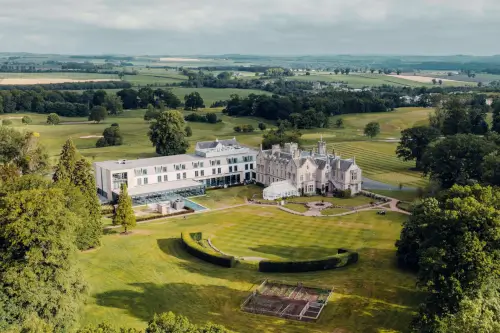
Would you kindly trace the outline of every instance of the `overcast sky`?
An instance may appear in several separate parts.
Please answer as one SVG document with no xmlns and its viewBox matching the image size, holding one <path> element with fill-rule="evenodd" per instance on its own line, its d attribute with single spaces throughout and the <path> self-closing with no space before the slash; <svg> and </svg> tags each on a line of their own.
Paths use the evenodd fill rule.
<svg viewBox="0 0 500 333">
<path fill-rule="evenodd" d="M 174 55 L 239 53 L 244 54 L 468 54 L 485 55 L 500 54 L 500 0 L 0 0 L 0 51 L 21 51 L 42 53 L 89 54 L 115 53 L 134 54 L 167 54 Z"/>
</svg>

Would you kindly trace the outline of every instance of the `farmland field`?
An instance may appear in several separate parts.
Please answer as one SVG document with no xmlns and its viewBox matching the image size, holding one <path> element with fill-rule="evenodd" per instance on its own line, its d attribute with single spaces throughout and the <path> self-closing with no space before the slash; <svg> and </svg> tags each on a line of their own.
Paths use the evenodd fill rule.
<svg viewBox="0 0 500 333">
<path fill-rule="evenodd" d="M 405 86 L 415 87 L 428 86 L 432 86 L 432 84 L 426 83 L 421 83 L 405 79 L 404 78 L 392 77 L 383 74 L 353 73 L 348 75 L 321 73 L 316 72 L 309 75 L 298 75 L 287 78 L 291 80 L 310 81 L 339 82 L 345 82 L 349 87 L 356 88 L 361 88 L 365 87 L 386 85 Z M 445 86 L 448 83 L 444 83 Z"/>
<path fill-rule="evenodd" d="M 241 97 L 245 97 L 251 94 L 260 94 L 271 95 L 271 93 L 265 91 L 249 89 L 225 88 L 191 88 L 175 87 L 171 90 L 183 101 L 184 96 L 190 93 L 195 91 L 199 92 L 201 96 L 204 100 L 206 107 L 210 107 L 213 102 L 220 100 L 228 100 L 232 94 L 237 94 Z"/>
<path fill-rule="evenodd" d="M 405 331 L 421 297 L 415 290 L 415 276 L 396 269 L 394 241 L 398 238 L 403 216 L 396 213 L 381 217 L 373 212 L 360 213 L 338 218 L 311 218 L 292 215 L 271 207 L 246 206 L 234 209 L 197 214 L 184 219 L 178 218 L 142 225 L 131 235 L 110 234 L 104 237 L 102 247 L 79 255 L 84 274 L 91 288 L 91 297 L 84 309 L 83 324 L 93 324 L 105 321 L 119 325 L 143 328 L 155 313 L 170 311 L 184 315 L 197 324 L 211 320 L 242 333 L 258 332 L 295 333 L 365 332 L 370 333 Z M 341 247 L 351 247 L 361 253 L 358 263 L 344 269 L 300 274 L 260 274 L 254 266 L 246 264 L 230 269 L 218 267 L 190 256 L 180 245 L 179 236 L 182 231 L 199 231 L 212 238 L 215 244 L 224 250 L 239 256 L 279 258 L 307 258 L 324 255 Z M 320 287 L 335 288 L 334 293 L 317 323 L 297 322 L 240 312 L 239 306 L 248 293 L 265 278 L 277 279 L 290 284 L 301 282 Z"/>
</svg>

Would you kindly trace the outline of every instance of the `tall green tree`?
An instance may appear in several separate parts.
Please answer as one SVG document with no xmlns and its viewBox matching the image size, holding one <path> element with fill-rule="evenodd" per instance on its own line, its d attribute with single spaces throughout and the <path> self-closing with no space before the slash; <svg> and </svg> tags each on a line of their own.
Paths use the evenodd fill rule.
<svg viewBox="0 0 500 333">
<path fill-rule="evenodd" d="M 500 281 L 496 278 L 490 278 L 481 288 L 476 295 L 468 295 L 460 302 L 458 311 L 454 314 L 450 314 L 441 319 L 437 325 L 436 333 L 460 333 L 464 332 L 489 333 L 500 332 Z"/>
<path fill-rule="evenodd" d="M 496 132 L 499 133 L 500 133 L 500 99 L 496 99 L 492 106 L 493 110 L 493 115 L 492 126 L 491 130 Z"/>
<path fill-rule="evenodd" d="M 470 180 L 480 181 L 482 178 L 482 168 L 485 157 L 496 150 L 496 145 L 485 138 L 476 135 L 468 134 L 458 134 L 433 143 L 425 152 L 422 159 L 421 165 L 425 175 L 429 175 L 433 179 L 440 183 L 445 188 L 449 188 L 455 184 L 466 185 Z"/>
<path fill-rule="evenodd" d="M 186 138 L 187 137 L 191 137 L 193 134 L 192 128 L 190 126 L 186 126 L 185 129 Z"/>
<path fill-rule="evenodd" d="M 70 331 L 76 324 L 86 292 L 86 286 L 76 260 L 75 229 L 80 222 L 77 215 L 65 207 L 66 194 L 60 189 L 36 189 L 9 193 L 0 198 L 0 308 L 2 330 L 14 329 L 18 328 L 28 321 L 39 323 L 38 328 L 53 328 L 54 333 Z"/>
<path fill-rule="evenodd" d="M 24 135 L 14 129 L 0 126 L 0 164 L 7 164 L 11 163 L 15 165 L 22 174 L 44 173 L 47 169 L 49 163 L 47 154 L 43 146 L 40 145 L 39 140 L 39 134 L 35 132 L 26 132 Z"/>
<path fill-rule="evenodd" d="M 79 249 L 87 249 L 96 247 L 100 245 L 100 240 L 102 236 L 102 228 L 100 203 L 96 191 L 96 184 L 93 169 L 90 163 L 86 159 L 82 158 L 76 162 L 73 174 L 72 175 L 72 182 L 81 192 L 84 199 L 83 203 L 85 211 L 88 215 L 83 222 L 77 229 L 77 245 Z"/>
<path fill-rule="evenodd" d="M 123 102 L 121 98 L 115 94 L 107 94 L 105 98 L 104 106 L 110 114 L 115 115 L 117 115 L 123 112 Z"/>
<path fill-rule="evenodd" d="M 430 143 L 438 139 L 441 133 L 436 128 L 428 126 L 418 126 L 403 130 L 401 133 L 401 140 L 396 150 L 397 156 L 405 161 L 416 160 L 416 168 L 421 169 L 421 160 L 425 151 Z"/>
<path fill-rule="evenodd" d="M 482 182 L 487 184 L 496 186 L 500 186 L 500 155 L 498 151 L 495 151 L 485 157 L 483 162 L 481 171 L 482 175 L 481 178 Z"/>
<path fill-rule="evenodd" d="M 181 154 L 185 153 L 189 146 L 189 144 L 186 138 L 185 129 L 185 122 L 183 116 L 179 111 L 172 110 L 163 112 L 155 122 L 154 120 L 150 126 L 150 130 L 148 134 L 151 141 L 156 148 L 156 153 L 165 156 Z"/>
<path fill-rule="evenodd" d="M 427 292 L 427 297 L 413 323 L 414 330 L 418 332 L 435 332 L 441 319 L 460 311 L 460 303 L 467 296 L 475 296 L 490 277 L 497 276 L 500 268 L 500 216 L 498 212 L 500 207 L 500 191 L 491 187 L 484 187 L 479 185 L 469 186 L 460 186 L 456 185 L 436 198 L 427 198 L 416 204 L 413 213 L 403 225 L 400 240 L 396 243 L 398 260 L 400 265 L 418 270 L 418 285 Z"/>
<path fill-rule="evenodd" d="M 60 123 L 60 119 L 58 115 L 55 113 L 50 113 L 47 117 L 47 124 L 52 125 L 58 125 Z"/>
<path fill-rule="evenodd" d="M 96 143 L 96 147 L 98 148 L 103 147 L 114 146 L 118 146 L 123 144 L 123 136 L 121 132 L 120 128 L 118 124 L 112 124 L 111 126 L 107 128 L 103 131 L 103 136 Z"/>
<path fill-rule="evenodd" d="M 127 185 L 123 184 L 121 189 L 115 214 L 113 218 L 113 225 L 121 225 L 124 229 L 124 233 L 127 233 L 129 229 L 136 226 L 136 218 L 132 206 L 132 200 L 128 194 Z"/>
<path fill-rule="evenodd" d="M 31 117 L 27 116 L 23 116 L 22 119 L 22 123 L 26 125 L 28 125 L 32 123 L 32 121 Z"/>
<path fill-rule="evenodd" d="M 185 105 L 185 110 L 196 110 L 200 108 L 205 108 L 203 99 L 199 93 L 195 91 L 189 94 L 184 97 Z"/>
<path fill-rule="evenodd" d="M 53 182 L 61 182 L 65 181 L 67 182 L 71 182 L 73 173 L 74 174 L 76 163 L 79 158 L 77 150 L 71 138 L 68 138 L 62 148 L 59 158 L 58 164 L 56 165 L 55 170 L 53 177 Z"/>
<path fill-rule="evenodd" d="M 369 137 L 372 138 L 376 137 L 380 132 L 380 124 L 377 122 L 371 122 L 367 124 L 364 129 L 364 134 Z"/>
<path fill-rule="evenodd" d="M 88 119 L 90 121 L 94 121 L 95 123 L 99 123 L 103 120 L 106 119 L 108 113 L 105 107 L 101 106 L 94 106 L 90 112 Z"/>
<path fill-rule="evenodd" d="M 342 118 L 338 118 L 335 123 L 336 127 L 338 128 L 342 128 L 344 123 L 343 119 Z"/>
</svg>

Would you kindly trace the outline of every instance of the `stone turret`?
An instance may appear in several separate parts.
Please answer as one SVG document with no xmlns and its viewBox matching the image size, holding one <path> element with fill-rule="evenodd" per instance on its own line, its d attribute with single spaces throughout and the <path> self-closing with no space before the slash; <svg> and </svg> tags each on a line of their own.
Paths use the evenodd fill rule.
<svg viewBox="0 0 500 333">
<path fill-rule="evenodd" d="M 321 135 L 321 139 L 318 143 L 318 154 L 321 155 L 327 155 L 327 146 L 325 140 L 324 142 Z"/>
<path fill-rule="evenodd" d="M 279 144 L 275 144 L 274 146 L 273 144 L 271 150 L 273 154 L 277 152 L 280 152 L 281 150 L 281 148 Z"/>
</svg>

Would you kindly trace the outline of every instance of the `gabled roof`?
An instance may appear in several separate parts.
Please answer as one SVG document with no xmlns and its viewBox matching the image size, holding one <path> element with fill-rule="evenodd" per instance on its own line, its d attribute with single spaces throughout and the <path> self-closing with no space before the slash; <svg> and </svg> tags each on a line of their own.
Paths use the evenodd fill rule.
<svg viewBox="0 0 500 333">
<path fill-rule="evenodd" d="M 196 147 L 197 151 L 199 149 L 211 149 L 215 148 L 220 144 L 224 146 L 239 146 L 239 144 L 235 138 L 232 139 L 222 140 L 221 140 L 199 142 L 197 142 Z"/>
</svg>

